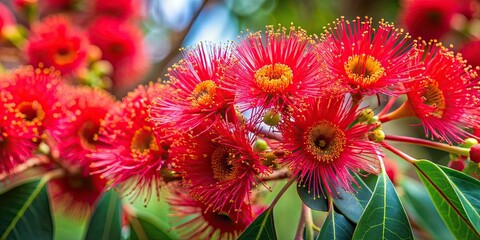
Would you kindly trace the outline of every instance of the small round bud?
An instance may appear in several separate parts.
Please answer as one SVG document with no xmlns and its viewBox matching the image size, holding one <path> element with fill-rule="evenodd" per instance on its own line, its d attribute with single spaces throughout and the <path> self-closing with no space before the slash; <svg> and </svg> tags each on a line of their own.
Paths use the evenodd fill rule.
<svg viewBox="0 0 480 240">
<path fill-rule="evenodd" d="M 462 171 L 466 166 L 465 161 L 464 161 L 460 159 L 454 161 L 450 161 L 448 164 L 448 168 L 449 167 L 458 171 Z"/>
<path fill-rule="evenodd" d="M 266 150 L 267 148 L 268 150 L 268 145 L 266 141 L 262 139 L 257 139 L 254 144 L 253 146 L 253 150 L 257 152 L 262 152 Z"/>
<path fill-rule="evenodd" d="M 469 154 L 470 152 L 470 158 L 473 162 L 478 163 L 480 163 L 480 144 L 478 144 L 471 147 Z"/>
<path fill-rule="evenodd" d="M 88 47 L 87 54 L 87 58 L 89 62 L 93 62 L 101 59 L 102 57 L 102 53 L 101 49 L 97 46 L 93 45 L 89 45 Z"/>
<path fill-rule="evenodd" d="M 103 76 L 109 75 L 113 73 L 113 67 L 111 63 L 107 61 L 103 60 L 100 60 L 93 63 L 91 68 L 93 73 L 98 76 L 102 77 Z"/>
<path fill-rule="evenodd" d="M 361 110 L 358 120 L 360 122 L 370 122 L 373 117 L 374 117 L 374 113 L 372 109 L 368 108 Z"/>
<path fill-rule="evenodd" d="M 478 141 L 476 139 L 472 138 L 469 138 L 465 139 L 465 140 L 463 144 L 461 144 L 461 147 L 468 148 L 470 148 L 478 144 Z"/>
<path fill-rule="evenodd" d="M 368 133 L 368 137 L 370 141 L 373 141 L 377 143 L 381 143 L 385 138 L 385 133 L 381 130 L 379 128 Z"/>
<path fill-rule="evenodd" d="M 264 115 L 263 120 L 263 122 L 268 125 L 271 126 L 277 126 L 281 119 L 281 114 L 272 110 L 270 110 Z"/>
</svg>

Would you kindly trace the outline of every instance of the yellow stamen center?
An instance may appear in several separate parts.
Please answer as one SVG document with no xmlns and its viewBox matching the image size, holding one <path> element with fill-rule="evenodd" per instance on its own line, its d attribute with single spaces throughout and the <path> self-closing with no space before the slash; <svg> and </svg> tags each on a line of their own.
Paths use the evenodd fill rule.
<svg viewBox="0 0 480 240">
<path fill-rule="evenodd" d="M 428 115 L 438 118 L 441 118 L 443 114 L 446 107 L 446 102 L 443 93 L 438 87 L 438 83 L 434 81 L 430 83 L 425 87 L 425 92 L 423 93 L 422 98 L 424 102 L 423 103 L 434 108 L 436 109 Z"/>
<path fill-rule="evenodd" d="M 40 123 L 45 117 L 45 113 L 41 105 L 41 104 L 36 101 L 32 101 L 34 102 L 24 102 L 20 103 L 17 107 L 17 109 L 19 112 L 21 117 L 27 121 L 27 123 L 32 124 Z"/>
<path fill-rule="evenodd" d="M 354 55 L 350 57 L 344 67 L 347 74 L 349 78 L 354 85 L 358 85 L 363 86 L 372 84 L 376 82 L 384 75 L 385 71 L 380 62 L 372 56 L 362 54 L 364 55 Z"/>
<path fill-rule="evenodd" d="M 304 137 L 305 140 L 306 150 L 308 152 L 315 156 L 316 160 L 321 162 L 328 163 L 336 160 L 340 155 L 343 151 L 346 144 L 346 139 L 344 131 L 340 129 L 337 125 L 325 120 L 321 120 L 313 126 L 309 128 Z"/>
<path fill-rule="evenodd" d="M 223 146 L 216 148 L 211 156 L 211 164 L 213 172 L 214 178 L 218 181 L 227 181 L 235 179 L 237 176 L 237 170 L 238 162 L 237 164 L 238 154 L 233 153 L 233 149 Z"/>
<path fill-rule="evenodd" d="M 256 85 L 261 88 L 265 92 L 271 94 L 280 93 L 289 87 L 292 83 L 293 77 L 293 73 L 290 67 L 284 64 L 270 64 L 262 67 L 255 72 L 254 76 Z"/>
<path fill-rule="evenodd" d="M 206 80 L 197 84 L 191 94 L 191 95 L 186 99 L 190 101 L 191 107 L 195 108 L 210 107 L 214 102 L 216 94 L 216 83 L 211 80 Z"/>
<path fill-rule="evenodd" d="M 59 48 L 56 53 L 53 57 L 54 62 L 60 65 L 68 64 L 74 62 L 74 61 L 77 57 L 77 53 L 71 49 L 67 48 Z"/>
<path fill-rule="evenodd" d="M 132 139 L 130 147 L 132 154 L 133 157 L 136 158 L 141 157 L 147 155 L 152 151 L 159 151 L 159 147 L 154 136 L 151 128 L 149 127 L 144 127 L 137 130 L 136 131 Z"/>
<path fill-rule="evenodd" d="M 78 131 L 78 133 L 82 147 L 85 149 L 91 150 L 95 150 L 96 149 L 95 145 L 98 138 L 99 124 L 97 124 L 91 121 L 87 121 L 83 123 Z"/>
</svg>

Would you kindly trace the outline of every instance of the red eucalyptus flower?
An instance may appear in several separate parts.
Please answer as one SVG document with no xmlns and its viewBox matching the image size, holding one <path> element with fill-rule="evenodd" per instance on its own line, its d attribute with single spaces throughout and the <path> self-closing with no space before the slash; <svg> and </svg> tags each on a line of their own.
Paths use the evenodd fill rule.
<svg viewBox="0 0 480 240">
<path fill-rule="evenodd" d="M 276 29 L 272 26 L 268 26 L 266 32 L 253 32 L 241 37 L 234 53 L 235 60 L 230 65 L 225 74 L 225 87 L 233 92 L 236 92 L 236 102 L 242 110 L 258 108 L 262 110 L 275 109 L 283 110 L 286 106 L 291 105 L 297 100 L 307 96 L 319 96 L 323 93 L 321 90 L 331 84 L 320 72 L 320 63 L 314 50 L 313 40 L 303 29 L 291 26 L 287 29 L 283 27 Z"/>
<path fill-rule="evenodd" d="M 4 179 L 5 177 L 15 173 L 14 169 L 25 162 L 32 156 L 34 149 L 38 146 L 31 141 L 35 135 L 26 128 L 25 129 L 24 123 L 15 110 L 16 108 L 14 103 L 12 103 L 13 96 L 8 92 L 7 92 L 2 89 L 0 91 L 0 164 L 0 180 Z"/>
<path fill-rule="evenodd" d="M 37 142 L 41 138 L 49 136 L 56 138 L 60 135 L 67 117 L 58 95 L 57 90 L 63 83 L 59 73 L 52 68 L 34 68 L 31 66 L 23 66 L 8 74 L 0 82 L 0 86 L 2 90 L 11 93 L 15 109 L 14 110 L 17 117 L 21 118 L 22 123 L 28 130 L 34 134 L 33 142 Z"/>
<path fill-rule="evenodd" d="M 423 71 L 417 73 L 423 77 L 422 81 L 413 82 L 405 85 L 411 91 L 407 92 L 408 100 L 397 110 L 381 118 L 384 119 L 394 119 L 400 117 L 411 116 L 415 116 L 419 118 L 424 128 L 426 135 L 441 141 L 453 142 L 461 142 L 466 138 L 472 135 L 463 128 L 473 128 L 478 120 L 479 116 L 478 105 L 480 98 L 480 94 L 479 79 L 476 72 L 466 66 L 465 62 L 460 55 L 456 55 L 436 41 L 427 42 L 423 41 L 418 43 L 418 56 L 416 61 L 423 62 L 425 67 Z"/>
<path fill-rule="evenodd" d="M 235 109 L 232 105 L 234 98 L 234 94 L 222 88 L 222 80 L 224 69 L 224 65 L 231 61 L 231 44 L 223 46 L 206 43 L 200 43 L 198 46 L 184 51 L 184 59 L 173 66 L 169 73 L 171 80 L 172 91 L 168 91 L 164 96 L 155 100 L 151 110 L 152 120 L 160 124 L 174 122 L 176 127 L 183 130 L 190 130 L 199 125 L 208 121 L 213 122 L 220 119 L 231 118 L 235 115 L 226 113 L 235 113 Z"/>
<path fill-rule="evenodd" d="M 412 80 L 410 72 L 418 68 L 407 60 L 413 58 L 412 46 L 409 35 L 396 28 L 390 23 L 381 20 L 378 27 L 372 26 L 372 19 L 367 17 L 362 20 L 359 16 L 351 22 L 342 18 L 334 22 L 333 26 L 329 26 L 323 35 L 317 49 L 326 69 L 326 75 L 333 81 L 339 82 L 345 89 L 354 94 L 358 94 L 375 95 L 380 93 L 390 95 L 397 95 L 403 93 L 403 88 L 401 84 Z"/>
<path fill-rule="evenodd" d="M 162 177 L 161 172 L 162 168 L 166 167 L 169 160 L 168 152 L 171 142 L 171 136 L 163 135 L 168 129 L 159 129 L 154 133 L 154 125 L 148 119 L 148 109 L 152 102 L 153 98 L 162 95 L 167 88 L 159 83 L 153 84 L 146 86 L 141 85 L 131 92 L 123 99 L 120 107 L 111 109 L 102 122 L 98 139 L 99 144 L 95 152 L 90 155 L 92 161 L 91 166 L 95 174 L 101 174 L 102 177 L 110 179 L 111 183 L 111 187 L 119 186 L 124 195 L 132 195 L 132 200 L 145 193 L 145 201 L 149 200 L 152 193 L 159 195 L 159 191 L 162 183 Z"/>
<path fill-rule="evenodd" d="M 360 124 L 349 127 L 354 121 L 360 112 L 352 105 L 350 101 L 346 101 L 342 98 L 329 98 L 315 99 L 309 98 L 292 113 L 292 118 L 284 121 L 279 127 L 283 137 L 284 148 L 292 153 L 282 159 L 289 167 L 295 176 L 299 177 L 299 184 L 307 185 L 308 189 L 316 196 L 323 194 L 335 195 L 338 187 L 348 191 L 352 190 L 351 183 L 355 182 L 349 171 L 356 172 L 360 169 L 370 173 L 378 174 L 380 168 L 377 155 L 380 154 L 379 145 L 367 139 L 366 135 L 373 126 Z"/>
<path fill-rule="evenodd" d="M 221 211 L 232 212 L 239 211 L 248 199 L 246 199 L 259 174 L 264 174 L 269 170 L 262 165 L 258 154 L 252 150 L 253 140 L 244 127 L 237 124 L 233 125 L 229 125 L 222 123 L 217 123 L 215 126 L 199 135 L 198 133 L 193 133 L 185 134 L 173 144 L 171 152 L 172 157 L 175 161 L 176 171 L 182 176 L 185 183 L 192 196 L 206 205 L 210 211 Z"/>
<path fill-rule="evenodd" d="M 73 87 L 69 86 L 61 88 L 61 93 L 63 105 L 74 115 L 66 124 L 61 136 L 61 143 L 59 147 L 61 159 L 70 165 L 83 166 L 89 166 L 90 162 L 86 155 L 94 151 L 100 143 L 98 140 L 98 135 L 101 122 L 105 117 L 108 111 L 116 105 L 114 97 L 104 90 L 85 87 Z"/>
<path fill-rule="evenodd" d="M 405 26 L 408 32 L 415 38 L 420 37 L 428 40 L 433 39 L 439 39 L 450 30 L 450 21 L 458 9 L 459 4 L 458 0 L 444 0 L 440 1 L 434 0 L 402 0 L 402 11 L 399 13 L 401 21 Z"/>
<path fill-rule="evenodd" d="M 172 195 L 168 200 L 174 219 L 175 229 L 177 229 L 183 239 L 207 239 L 230 240 L 237 239 L 241 232 L 243 232 L 253 220 L 252 211 L 249 205 L 245 204 L 237 211 L 230 212 L 222 211 L 213 211 L 206 203 L 196 200 L 184 192 L 177 189 L 172 191 Z M 190 219 L 188 221 L 184 221 L 185 217 Z M 226 208 L 229 208 L 228 203 Z"/>
<path fill-rule="evenodd" d="M 123 22 L 117 19 L 111 17 L 101 16 L 91 26 L 89 30 L 89 36 L 91 43 L 99 47 L 102 52 L 102 58 L 108 61 L 112 64 L 114 69 L 113 78 L 113 84 L 115 88 L 122 88 L 131 86 L 138 82 L 141 76 L 146 72 L 148 64 L 145 52 L 140 29 L 128 22 Z"/>
<path fill-rule="evenodd" d="M 88 44 L 88 40 L 85 34 L 73 26 L 67 16 L 59 15 L 55 15 L 47 18 L 33 27 L 32 34 L 29 38 L 26 47 L 26 52 L 29 59 L 29 63 L 37 66 L 44 65 L 48 67 L 52 66 L 61 71 L 65 75 L 70 74 L 86 64 L 86 60 Z"/>
</svg>

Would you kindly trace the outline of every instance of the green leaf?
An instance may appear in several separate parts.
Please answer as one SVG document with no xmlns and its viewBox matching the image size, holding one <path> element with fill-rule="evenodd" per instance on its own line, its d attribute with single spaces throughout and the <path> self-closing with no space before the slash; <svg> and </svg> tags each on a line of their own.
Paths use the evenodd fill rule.
<svg viewBox="0 0 480 240">
<path fill-rule="evenodd" d="M 53 224 L 51 216 L 50 206 L 47 191 L 45 185 L 48 179 L 44 178 L 44 179 L 24 184 L 14 188 L 0 196 L 0 239 L 53 239 Z"/>
<path fill-rule="evenodd" d="M 167 231 L 171 227 L 167 224 L 146 213 L 140 212 L 136 212 L 134 216 L 129 216 L 131 234 L 130 239 L 132 240 L 143 239 L 153 239 L 172 240 L 179 238 L 172 232 Z"/>
<path fill-rule="evenodd" d="M 417 224 L 431 235 L 433 239 L 444 240 L 454 239 L 452 234 L 442 220 L 431 200 L 425 187 L 417 181 L 412 180 L 404 177 L 400 183 L 404 193 L 402 196 L 402 202 L 410 216 L 414 219 Z"/>
<path fill-rule="evenodd" d="M 372 197 L 368 203 L 358 223 L 352 239 L 413 239 L 411 227 L 404 209 L 398 197 L 394 187 L 390 180 L 384 171 L 378 176 L 378 177 Z"/>
<path fill-rule="evenodd" d="M 303 187 L 299 185 L 297 185 L 297 192 L 300 198 L 303 202 L 305 205 L 314 210 L 323 211 L 328 211 L 328 203 L 326 197 L 322 195 L 318 196 L 316 196 L 310 191 L 305 187 Z"/>
<path fill-rule="evenodd" d="M 119 198 L 118 193 L 113 190 L 110 190 L 104 194 L 98 203 L 88 225 L 88 229 L 86 237 L 87 240 L 95 240 L 100 239 L 104 240 L 115 239 L 121 239 L 121 216 L 120 212 L 121 208 L 121 202 Z"/>
<path fill-rule="evenodd" d="M 0 194 L 2 194 L 10 190 L 11 189 L 26 183 L 41 179 L 44 176 L 47 171 L 47 169 L 42 166 L 35 166 L 37 167 L 32 167 L 12 176 L 9 176 L 1 181 L 0 182 Z"/>
<path fill-rule="evenodd" d="M 360 177 L 356 174 L 353 175 L 358 185 L 354 184 L 353 183 L 353 187 L 356 193 L 348 192 L 340 188 L 338 190 L 338 199 L 337 197 L 333 199 L 336 206 L 341 213 L 351 221 L 357 224 L 359 220 L 372 195 L 372 193 L 370 189 Z"/>
<path fill-rule="evenodd" d="M 238 240 L 275 240 L 277 239 L 274 222 L 273 212 L 273 208 L 269 207 L 249 225 L 249 227 L 239 236 Z"/>
<path fill-rule="evenodd" d="M 320 240 L 324 239 L 335 240 L 348 240 L 352 239 L 353 233 L 355 229 L 355 224 L 351 222 L 344 216 L 340 213 L 337 213 L 334 209 L 330 209 L 329 214 L 324 223 L 317 239 Z"/>
<path fill-rule="evenodd" d="M 423 160 L 419 160 L 414 162 L 417 172 L 428 191 L 437 210 L 444 221 L 456 238 L 465 239 L 476 239 L 480 238 L 480 234 L 479 230 L 480 226 L 480 219 L 478 211 L 479 207 L 478 202 L 480 198 L 478 190 L 480 187 L 479 181 L 464 174 L 444 167 L 440 167 L 429 161 Z"/>
</svg>

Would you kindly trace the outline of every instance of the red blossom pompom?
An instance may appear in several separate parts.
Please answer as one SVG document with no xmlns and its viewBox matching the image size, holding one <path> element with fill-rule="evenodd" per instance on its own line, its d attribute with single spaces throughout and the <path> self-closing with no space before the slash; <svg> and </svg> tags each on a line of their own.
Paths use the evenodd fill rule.
<svg viewBox="0 0 480 240">
<path fill-rule="evenodd" d="M 458 10 L 458 0 L 444 0 L 440 1 L 436 0 L 402 0 L 402 9 L 399 14 L 400 20 L 405 26 L 408 31 L 414 38 L 421 37 L 427 40 L 440 38 L 450 30 L 450 23 L 453 16 Z"/>
<path fill-rule="evenodd" d="M 85 219 L 90 215 L 96 202 L 104 191 L 107 181 L 108 180 L 102 178 L 98 175 L 91 175 L 88 166 L 87 167 L 79 168 L 77 173 L 68 173 L 68 175 L 61 178 L 51 180 L 48 184 L 48 188 L 51 198 L 53 209 L 63 213 L 68 216 L 79 219 Z"/>
<path fill-rule="evenodd" d="M 423 76 L 424 80 L 406 84 L 406 87 L 411 90 L 407 92 L 408 100 L 407 104 L 411 107 L 411 111 L 420 119 L 425 130 L 425 134 L 441 141 L 454 142 L 461 142 L 466 138 L 472 136 L 463 128 L 473 128 L 479 117 L 478 104 L 480 100 L 480 90 L 478 86 L 480 79 L 474 71 L 466 66 L 465 62 L 460 55 L 456 55 L 440 44 L 434 41 L 426 42 L 423 41 L 418 43 L 418 49 L 419 53 L 416 61 L 423 62 L 425 67 L 423 71 L 417 73 Z"/>
<path fill-rule="evenodd" d="M 351 101 L 346 101 L 342 98 L 324 98 L 320 99 L 308 99 L 291 114 L 292 118 L 286 119 L 279 126 L 283 137 L 284 149 L 292 153 L 283 158 L 283 162 L 287 164 L 295 176 L 299 177 L 299 184 L 306 185 L 315 196 L 326 195 L 336 195 L 336 189 L 341 188 L 348 191 L 352 190 L 351 183 L 355 182 L 350 171 L 356 172 L 360 169 L 370 173 L 378 174 L 380 168 L 377 154 L 381 154 L 377 144 L 367 139 L 366 134 L 372 129 L 371 125 L 358 124 L 349 127 L 358 115 L 359 111 L 351 105 Z"/>
<path fill-rule="evenodd" d="M 59 73 L 51 68 L 34 68 L 31 66 L 25 66 L 17 69 L 12 73 L 5 75 L 5 79 L 0 80 L 0 86 L 3 91 L 9 92 L 12 96 L 12 101 L 15 105 L 15 113 L 21 120 L 29 132 L 33 132 L 34 136 L 33 141 L 38 142 L 39 138 L 45 138 L 50 136 L 58 140 L 66 120 L 67 116 L 59 98 L 57 90 L 63 83 Z"/>
<path fill-rule="evenodd" d="M 15 110 L 16 108 L 14 103 L 12 103 L 13 96 L 8 92 L 7 92 L 2 89 L 0 91 L 0 180 L 4 179 L 5 177 L 15 173 L 15 169 L 21 164 L 25 163 L 32 155 L 37 146 L 31 140 L 36 136 L 24 126 L 25 122 L 17 115 Z"/>
<path fill-rule="evenodd" d="M 172 189 L 172 195 L 168 200 L 174 218 L 173 223 L 183 239 L 209 239 L 228 240 L 237 239 L 240 234 L 246 229 L 256 216 L 253 216 L 251 207 L 246 204 L 242 205 L 242 208 L 232 212 L 220 211 L 213 211 L 206 203 L 196 200 L 184 192 L 181 192 L 181 189 Z M 186 217 L 191 220 L 185 221 Z M 229 208 L 228 204 L 225 208 Z"/>
<path fill-rule="evenodd" d="M 157 83 L 146 86 L 141 85 L 131 92 L 123 100 L 119 107 L 111 109 L 107 114 L 101 125 L 97 148 L 90 156 L 92 162 L 91 166 L 95 174 L 99 174 L 104 178 L 110 179 L 112 188 L 118 186 L 121 190 L 123 195 L 130 195 L 134 201 L 140 195 L 145 194 L 145 202 L 149 200 L 152 194 L 156 194 L 158 198 L 162 181 L 161 168 L 166 168 L 169 160 L 168 152 L 173 136 L 166 133 L 169 129 L 158 129 L 154 132 L 155 125 L 148 120 L 148 109 L 154 98 L 162 95 L 168 88 L 164 85 Z"/>
<path fill-rule="evenodd" d="M 326 75 L 333 81 L 339 82 L 346 90 L 354 94 L 360 94 L 373 95 L 381 93 L 388 95 L 396 95 L 404 93 L 402 83 L 412 81 L 411 72 L 419 67 L 411 64 L 407 59 L 413 58 L 412 46 L 409 35 L 396 28 L 390 23 L 381 20 L 378 27 L 372 26 L 372 19 L 367 17 L 362 20 L 359 16 L 351 22 L 342 18 L 333 23 L 333 27 L 329 25 L 322 37 L 317 50 L 327 71 Z"/>
<path fill-rule="evenodd" d="M 214 122 L 217 120 L 231 118 L 234 116 L 235 110 L 232 104 L 234 99 L 234 93 L 226 90 L 222 88 L 222 79 L 224 71 L 224 65 L 231 61 L 231 44 L 224 46 L 206 43 L 201 43 L 193 48 L 186 49 L 184 52 L 184 59 L 170 69 L 169 74 L 171 81 L 172 91 L 167 92 L 165 95 L 155 100 L 151 110 L 151 116 L 153 121 L 159 124 L 174 122 L 176 127 L 182 130 L 190 130 L 205 122 Z"/>
<path fill-rule="evenodd" d="M 54 15 L 47 18 L 33 27 L 32 34 L 29 38 L 25 50 L 29 59 L 29 63 L 38 66 L 43 65 L 47 67 L 52 66 L 61 71 L 62 74 L 67 75 L 86 65 L 88 42 L 87 36 L 82 32 L 74 27 L 67 16 L 59 15 L 58 16 Z"/>
<path fill-rule="evenodd" d="M 283 110 L 288 106 L 294 104 L 296 100 L 309 96 L 319 96 L 323 94 L 322 90 L 331 84 L 321 73 L 321 66 L 314 48 L 313 40 L 303 29 L 291 26 L 288 29 L 280 26 L 277 30 L 272 26 L 268 26 L 265 32 L 258 31 L 241 37 L 234 53 L 235 60 L 231 62 L 225 74 L 225 88 L 236 93 L 236 103 L 242 111 L 258 108 L 262 111 L 272 109 Z"/>
<path fill-rule="evenodd" d="M 147 58 L 144 49 L 141 31 L 134 25 L 127 22 L 123 22 L 117 19 L 110 17 L 102 16 L 97 19 L 91 26 L 89 29 L 89 38 L 91 43 L 99 47 L 102 52 L 102 58 L 108 61 L 113 65 L 114 71 L 112 78 L 113 84 L 115 90 L 129 87 L 137 83 L 146 71 L 148 66 Z"/>
<path fill-rule="evenodd" d="M 70 165 L 83 166 L 89 166 L 89 161 L 86 156 L 97 149 L 97 145 L 101 143 L 97 140 L 101 122 L 105 117 L 108 111 L 116 105 L 114 97 L 104 90 L 85 87 L 75 87 L 67 86 L 60 89 L 63 105 L 75 116 L 70 118 L 60 136 L 61 142 L 59 146 L 60 158 Z"/>
<path fill-rule="evenodd" d="M 267 173 L 268 169 L 261 164 L 261 160 L 258 154 L 254 152 L 252 146 L 254 141 L 244 127 L 237 124 L 232 125 L 218 122 L 215 126 L 200 134 L 194 132 L 185 134 L 172 145 L 171 155 L 175 162 L 175 169 L 182 177 L 191 195 L 196 199 L 206 204 L 211 211 L 219 211 L 234 212 L 240 210 L 245 201 L 249 201 L 247 198 L 252 186 L 256 184 L 255 181 L 259 175 Z"/>
</svg>

